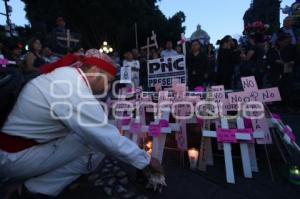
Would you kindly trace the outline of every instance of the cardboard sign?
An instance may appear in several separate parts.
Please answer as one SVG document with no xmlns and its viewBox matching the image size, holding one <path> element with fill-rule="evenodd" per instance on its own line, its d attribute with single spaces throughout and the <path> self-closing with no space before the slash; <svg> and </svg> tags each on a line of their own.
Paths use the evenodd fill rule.
<svg viewBox="0 0 300 199">
<path fill-rule="evenodd" d="M 222 110 L 223 112 L 227 111 L 225 112 L 232 111 L 237 111 L 241 110 L 241 106 L 238 104 L 230 104 L 230 103 L 228 99 L 224 99 L 223 102 L 222 106 Z"/>
<path fill-rule="evenodd" d="M 264 102 L 270 102 L 281 101 L 281 97 L 279 91 L 279 90 L 276 86 L 275 88 L 263 89 L 255 91 L 242 92 L 230 93 L 229 92 L 228 97 L 230 104 L 246 103 L 255 101 Z"/>
<path fill-rule="evenodd" d="M 138 134 L 141 133 L 142 129 L 141 123 L 137 123 L 135 122 L 131 124 L 130 127 L 129 132 L 134 134 Z"/>
<path fill-rule="evenodd" d="M 225 90 L 224 85 L 221 85 L 217 86 L 212 86 L 212 91 L 214 99 L 215 102 L 218 103 L 222 102 L 224 101 L 226 97 L 225 96 Z"/>
<path fill-rule="evenodd" d="M 159 124 L 158 125 L 156 124 L 150 124 L 149 127 L 149 135 L 153 137 L 157 137 L 160 136 L 161 132 L 161 128 Z"/>
<path fill-rule="evenodd" d="M 237 143 L 236 135 L 237 131 L 237 129 L 229 129 L 217 128 L 217 140 L 218 142 L 227 143 Z"/>
<path fill-rule="evenodd" d="M 249 76 L 251 77 L 242 77 L 241 79 L 242 85 L 244 89 L 244 91 L 248 92 L 251 91 L 257 91 L 258 89 L 257 83 L 254 76 Z"/>
<path fill-rule="evenodd" d="M 187 83 L 186 72 L 186 62 L 185 57 L 184 55 L 181 55 L 172 57 L 165 58 L 152 60 L 148 61 L 148 85 L 150 89 L 155 87 L 156 84 L 160 84 L 164 88 L 168 88 L 172 87 L 172 82 L 174 78 L 176 79 L 180 79 L 181 84 L 182 83 Z"/>
<path fill-rule="evenodd" d="M 256 119 L 252 120 L 252 124 L 254 132 L 255 131 L 263 131 L 265 136 L 266 137 L 262 139 L 258 139 L 256 140 L 257 144 L 272 144 L 272 139 L 271 134 L 269 129 L 269 125 L 267 119 L 265 118 L 261 119 Z"/>
<path fill-rule="evenodd" d="M 262 101 L 260 102 L 270 102 L 281 101 L 281 96 L 278 88 L 277 87 L 273 87 L 275 88 L 263 89 L 259 90 L 260 98 Z"/>
<path fill-rule="evenodd" d="M 125 66 L 123 67 L 121 67 L 120 76 L 120 83 L 124 84 L 128 84 L 132 83 L 132 74 L 131 67 Z"/>
</svg>

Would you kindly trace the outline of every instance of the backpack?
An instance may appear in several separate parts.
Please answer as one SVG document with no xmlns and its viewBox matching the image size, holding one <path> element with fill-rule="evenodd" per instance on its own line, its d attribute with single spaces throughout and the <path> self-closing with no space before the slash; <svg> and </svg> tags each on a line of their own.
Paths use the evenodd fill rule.
<svg viewBox="0 0 300 199">
<path fill-rule="evenodd" d="M 14 67 L 9 67 L 9 66 L 4 68 L 0 66 L 0 131 L 8 116 L 12 110 L 17 100 L 19 94 L 25 84 L 39 75 L 38 73 L 30 74 L 24 74 L 21 70 L 21 69 Z"/>
</svg>

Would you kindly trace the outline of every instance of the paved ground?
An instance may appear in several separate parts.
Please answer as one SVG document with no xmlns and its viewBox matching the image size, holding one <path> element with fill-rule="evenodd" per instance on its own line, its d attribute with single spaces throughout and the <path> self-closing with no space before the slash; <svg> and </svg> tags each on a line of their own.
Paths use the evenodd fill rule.
<svg viewBox="0 0 300 199">
<path fill-rule="evenodd" d="M 243 177 L 241 161 L 238 157 L 238 150 L 234 148 L 234 153 L 237 157 L 234 162 L 236 181 L 236 185 L 227 184 L 225 178 L 224 159 L 220 152 L 216 151 L 215 158 L 215 166 L 209 167 L 207 172 L 191 171 L 188 167 L 187 159 L 185 167 L 181 164 L 178 152 L 174 151 L 166 150 L 165 153 L 164 165 L 168 187 L 160 194 L 151 192 L 144 189 L 144 184 L 136 181 L 135 170 L 125 165 L 117 163 L 121 171 L 125 170 L 127 175 L 128 183 L 121 183 L 121 190 L 118 181 L 115 185 L 119 188 L 111 187 L 114 197 L 106 194 L 110 189 L 103 190 L 106 185 L 100 185 L 102 176 L 103 168 L 100 168 L 96 173 L 100 176 L 89 176 L 90 181 L 87 180 L 88 176 L 85 177 L 85 180 L 81 180 L 81 183 L 86 182 L 78 187 L 73 186 L 72 190 L 68 189 L 59 199 L 104 198 L 143 198 L 164 199 L 169 198 L 176 199 L 180 199 L 184 198 L 189 199 L 216 199 L 220 198 L 241 199 L 245 198 L 262 199 L 272 198 L 273 199 L 282 199 L 286 198 L 293 199 L 299 199 L 300 193 L 300 186 L 289 184 L 287 176 L 288 166 L 284 164 L 275 145 L 267 148 L 270 152 L 274 176 L 274 181 L 271 180 L 270 173 L 266 162 L 266 158 L 263 147 L 257 147 L 259 172 L 254 174 L 254 179 L 246 179 Z M 293 128 L 298 137 L 298 143 L 300 143 L 300 114 L 282 114 L 284 120 L 288 122 Z M 107 176 L 111 179 L 113 176 Z"/>
</svg>

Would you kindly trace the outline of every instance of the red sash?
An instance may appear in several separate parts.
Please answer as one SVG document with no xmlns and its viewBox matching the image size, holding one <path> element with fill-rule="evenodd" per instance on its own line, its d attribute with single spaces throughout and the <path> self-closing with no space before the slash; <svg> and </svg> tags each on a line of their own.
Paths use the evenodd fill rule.
<svg viewBox="0 0 300 199">
<path fill-rule="evenodd" d="M 7 152 L 12 153 L 20 152 L 21 151 L 29 148 L 39 144 L 39 143 L 33 140 L 28 139 L 20 137 L 14 136 L 9 135 L 4 133 L 0 133 L 0 149 Z"/>
</svg>

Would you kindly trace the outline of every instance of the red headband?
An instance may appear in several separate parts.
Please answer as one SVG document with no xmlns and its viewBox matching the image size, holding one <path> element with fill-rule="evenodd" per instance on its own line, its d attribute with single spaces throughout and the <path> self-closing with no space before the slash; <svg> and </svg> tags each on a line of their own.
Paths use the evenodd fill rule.
<svg viewBox="0 0 300 199">
<path fill-rule="evenodd" d="M 67 54 L 67 55 L 55 62 L 50 64 L 46 64 L 40 67 L 40 71 L 44 74 L 49 73 L 53 71 L 57 68 L 58 68 L 71 65 L 78 61 L 82 62 L 83 64 L 94 65 L 115 77 L 116 73 L 117 75 L 117 70 L 115 66 L 111 63 L 103 59 L 101 59 L 93 57 L 84 57 L 78 56 L 71 54 Z"/>
</svg>

